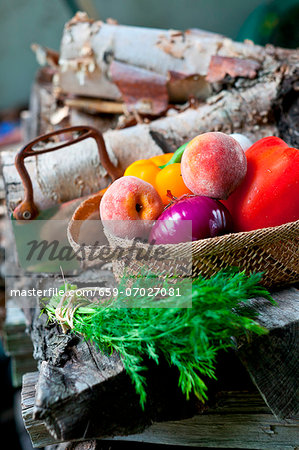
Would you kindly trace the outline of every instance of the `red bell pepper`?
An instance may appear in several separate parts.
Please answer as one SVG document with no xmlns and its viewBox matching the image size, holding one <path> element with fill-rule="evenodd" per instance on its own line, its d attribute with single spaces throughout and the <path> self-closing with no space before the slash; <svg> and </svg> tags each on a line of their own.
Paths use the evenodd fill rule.
<svg viewBox="0 0 299 450">
<path fill-rule="evenodd" d="M 235 231 L 248 231 L 267 227 L 271 227 L 294 221 L 299 219 L 299 150 L 294 148 L 290 148 L 284 141 L 279 138 L 272 136 L 261 139 L 254 144 L 246 151 L 247 163 L 247 173 L 245 178 L 241 185 L 234 191 L 227 201 L 223 202 L 229 210 L 233 218 L 234 226 Z"/>
</svg>

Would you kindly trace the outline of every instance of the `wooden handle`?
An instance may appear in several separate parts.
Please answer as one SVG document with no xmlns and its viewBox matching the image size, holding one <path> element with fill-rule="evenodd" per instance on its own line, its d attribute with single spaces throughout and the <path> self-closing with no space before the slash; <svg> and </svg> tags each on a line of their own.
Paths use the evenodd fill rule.
<svg viewBox="0 0 299 450">
<path fill-rule="evenodd" d="M 33 187 L 29 174 L 25 166 L 24 161 L 26 157 L 39 155 L 44 153 L 48 153 L 74 144 L 89 138 L 94 138 L 97 144 L 100 161 L 101 163 L 108 173 L 113 181 L 123 175 L 121 170 L 113 165 L 109 158 L 104 140 L 101 132 L 90 126 L 75 126 L 62 129 L 37 137 L 22 148 L 16 156 L 15 161 L 16 168 L 21 178 L 24 188 L 24 199 L 15 209 L 13 213 L 14 218 L 18 220 L 30 220 L 35 219 L 39 212 L 37 207 L 34 202 Z M 75 137 L 71 136 L 70 139 L 59 142 L 53 146 L 47 148 L 35 149 L 33 147 L 47 141 L 53 137 L 64 137 L 62 136 L 68 133 L 79 133 L 79 135 Z"/>
</svg>

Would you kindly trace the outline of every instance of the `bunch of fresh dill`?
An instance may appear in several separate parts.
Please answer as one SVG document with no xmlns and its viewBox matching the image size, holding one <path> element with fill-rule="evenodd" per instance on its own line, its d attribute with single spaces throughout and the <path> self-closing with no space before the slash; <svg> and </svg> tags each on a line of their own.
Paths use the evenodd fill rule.
<svg viewBox="0 0 299 450">
<path fill-rule="evenodd" d="M 146 400 L 146 381 L 144 360 L 151 358 L 158 364 L 161 357 L 166 359 L 169 365 L 177 367 L 179 374 L 179 386 L 188 399 L 192 391 L 203 401 L 207 398 L 207 388 L 204 377 L 215 378 L 215 364 L 218 351 L 235 346 L 234 338 L 253 333 L 262 334 L 268 332 L 254 320 L 254 313 L 249 314 L 248 309 L 239 307 L 254 297 L 263 297 L 271 301 L 271 295 L 260 285 L 261 275 L 256 273 L 248 277 L 242 272 L 221 272 L 209 279 L 199 277 L 192 281 L 192 287 L 183 297 L 184 304 L 188 304 L 188 300 L 192 301 L 192 307 L 173 307 L 173 297 L 166 297 L 154 303 L 148 298 L 136 295 L 131 301 L 127 296 L 119 294 L 117 299 L 102 306 L 96 305 L 78 308 L 73 317 L 73 332 L 79 333 L 106 353 L 118 352 L 140 398 L 141 407 L 144 407 Z M 60 300 L 59 296 L 51 299 L 44 307 L 50 319 L 56 320 L 55 310 Z M 135 279 L 132 288 L 143 286 L 149 275 L 143 275 Z M 65 289 L 76 288 L 66 284 Z M 170 287 L 165 279 L 166 288 Z M 128 280 L 123 280 L 123 285 Z"/>
</svg>

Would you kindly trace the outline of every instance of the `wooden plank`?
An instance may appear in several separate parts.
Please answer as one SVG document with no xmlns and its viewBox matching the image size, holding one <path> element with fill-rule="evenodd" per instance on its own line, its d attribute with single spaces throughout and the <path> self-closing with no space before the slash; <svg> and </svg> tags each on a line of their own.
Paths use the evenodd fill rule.
<svg viewBox="0 0 299 450">
<path fill-rule="evenodd" d="M 297 444 L 298 425 L 294 423 L 285 424 L 277 421 L 271 414 L 261 398 L 257 393 L 241 392 L 222 392 L 219 396 L 216 406 L 207 412 L 189 419 L 159 423 L 155 423 L 141 433 L 124 436 L 109 437 L 108 441 L 134 442 L 173 445 L 180 445 L 188 447 L 209 448 L 268 449 L 275 449 L 294 450 Z M 38 373 L 24 375 L 22 398 L 23 417 L 32 440 L 36 447 L 47 445 L 58 445 L 59 440 L 50 435 L 43 421 L 33 420 L 35 387 L 38 379 Z M 79 450 L 89 448 L 100 449 L 104 439 L 81 442 L 76 440 L 72 445 Z"/>
<path fill-rule="evenodd" d="M 179 445 L 193 447 L 220 448 L 257 449 L 255 450 L 265 449 L 294 450 L 298 444 L 298 424 L 283 424 L 275 421 L 275 419 L 268 414 L 252 414 L 254 415 L 242 414 L 225 415 L 214 413 L 216 414 L 196 416 L 194 418 L 186 420 L 155 424 L 141 434 L 113 439 L 118 440 L 133 442 L 174 445 Z"/>
<path fill-rule="evenodd" d="M 254 340 L 254 346 L 250 343 L 245 343 L 239 348 L 238 353 L 239 356 L 265 401 L 268 405 L 275 416 L 282 419 L 297 416 L 299 412 L 298 391 L 299 369 L 299 290 L 295 287 L 274 292 L 273 297 L 278 305 L 270 308 L 264 300 L 256 300 L 251 303 L 259 313 L 258 321 L 271 332 L 266 336 L 258 337 Z"/>
<path fill-rule="evenodd" d="M 23 388 L 21 394 L 21 400 L 22 414 L 25 425 L 28 432 L 33 443 L 36 447 L 43 447 L 50 444 L 55 442 L 55 440 L 49 433 L 44 423 L 33 418 L 33 412 L 35 397 L 35 387 L 38 380 L 39 372 L 28 372 L 23 377 Z M 36 446 L 35 443 L 39 443 Z"/>
</svg>

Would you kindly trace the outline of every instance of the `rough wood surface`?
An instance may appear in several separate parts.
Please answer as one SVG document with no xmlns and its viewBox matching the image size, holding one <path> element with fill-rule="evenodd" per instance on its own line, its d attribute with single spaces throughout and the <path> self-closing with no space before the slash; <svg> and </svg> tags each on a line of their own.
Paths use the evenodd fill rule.
<svg viewBox="0 0 299 450">
<path fill-rule="evenodd" d="M 43 210 L 55 205 L 88 195 L 106 187 L 111 181 L 106 171 L 100 163 L 96 144 L 93 139 L 89 139 L 81 143 L 75 144 L 67 149 L 63 149 L 53 153 L 45 154 L 43 158 L 38 157 L 26 159 L 26 167 L 31 178 L 33 186 L 35 204 Z M 8 209 L 11 213 L 22 200 L 24 191 L 21 181 L 14 164 L 15 152 L 2 152 L 1 157 Z M 145 147 L 142 155 L 146 158 L 162 153 L 159 149 L 155 152 L 153 148 Z M 113 155 L 108 143 L 108 152 L 113 163 L 117 165 L 117 158 Z M 139 153 L 135 153 L 135 159 L 138 159 Z M 73 123 L 78 122 L 78 118 L 75 118 Z M 89 124 L 94 124 L 89 117 Z M 87 119 L 83 123 L 88 124 Z"/>
<path fill-rule="evenodd" d="M 298 425 L 294 424 L 287 425 L 275 422 L 271 416 L 266 414 L 235 414 L 234 415 L 216 414 L 197 416 L 189 420 L 155 424 L 140 435 L 129 436 L 124 439 L 130 441 L 172 445 L 179 445 L 193 447 L 222 448 L 255 449 L 276 449 L 293 450 L 297 448 L 298 440 Z"/>
<path fill-rule="evenodd" d="M 278 292 L 273 296 L 277 303 L 277 307 L 268 308 L 264 301 L 254 301 L 253 304 L 259 313 L 259 322 L 270 331 L 267 336 L 259 337 L 254 340 L 254 345 L 247 343 L 241 346 L 238 352 L 240 358 L 265 401 L 276 416 L 281 419 L 285 419 L 295 417 L 299 418 L 298 384 L 299 376 L 299 362 L 298 358 L 299 350 L 299 289 L 292 288 Z"/>
<path fill-rule="evenodd" d="M 35 347 L 35 356 L 39 361 L 40 371 L 34 393 L 30 381 L 24 383 L 23 388 L 25 394 L 29 390 L 34 398 L 31 402 L 30 410 L 24 409 L 24 419 L 27 428 L 36 445 L 41 445 L 40 439 L 45 439 L 48 444 L 52 442 L 120 436 L 141 432 L 153 422 L 161 422 L 175 417 L 181 420 L 200 411 L 205 414 L 186 422 L 186 429 L 183 421 L 174 437 L 169 438 L 167 430 L 168 425 L 171 436 L 173 424 L 168 424 L 165 429 L 154 424 L 152 431 L 144 432 L 144 441 L 169 443 L 208 446 L 207 442 L 211 441 L 212 429 L 221 423 L 227 437 L 223 438 L 223 433 L 215 436 L 215 443 L 219 440 L 218 445 L 224 447 L 229 445 L 233 448 L 269 448 L 272 441 L 277 448 L 283 443 L 291 448 L 294 440 L 295 426 L 294 422 L 298 364 L 295 363 L 296 345 L 289 342 L 288 359 L 285 358 L 285 348 L 273 345 L 277 333 L 284 333 L 284 326 L 291 326 L 298 318 L 296 303 L 298 299 L 298 292 L 295 288 L 272 294 L 279 303 L 279 307 L 270 306 L 265 300 L 257 299 L 252 301 L 254 307 L 261 310 L 261 323 L 268 326 L 271 334 L 255 339 L 251 343 L 241 345 L 239 352 L 254 364 L 256 353 L 260 357 L 259 362 L 261 366 L 272 357 L 277 367 L 284 366 L 281 370 L 287 374 L 284 385 L 273 377 L 269 377 L 269 384 L 255 376 L 264 373 L 257 367 L 248 367 L 252 378 L 270 409 L 262 402 L 255 405 L 250 396 L 244 404 L 239 396 L 239 405 L 233 395 L 229 410 L 222 406 L 221 414 L 228 413 L 224 418 L 214 411 L 215 404 L 219 405 L 217 392 L 229 389 L 253 389 L 246 374 L 233 360 L 220 363 L 217 374 L 219 381 L 209 386 L 210 402 L 204 410 L 196 401 L 187 402 L 177 390 L 177 375 L 166 367 L 151 365 L 148 375 L 149 402 L 144 413 L 140 408 L 137 397 L 117 355 L 110 357 L 103 356 L 87 343 L 71 335 L 62 335 L 57 327 L 46 326 L 45 317 L 37 314 L 32 327 L 32 337 Z M 277 422 L 278 431 L 270 432 L 277 420 L 269 414 L 271 410 L 284 417 L 288 414 L 285 427 L 292 426 L 286 433 L 283 422 Z M 42 435 L 39 439 L 38 427 L 46 427 L 49 437 Z M 142 440 L 142 435 L 134 435 L 133 440 Z M 250 439 L 245 439 L 246 429 L 250 435 Z M 209 424 L 211 431 L 202 432 Z M 246 415 L 255 412 L 257 416 Z M 188 432 L 191 436 L 185 439 Z M 268 345 L 267 356 L 265 349 Z"/>
<path fill-rule="evenodd" d="M 149 398 L 145 412 L 141 410 L 139 399 L 129 378 L 117 354 L 106 356 L 87 343 L 69 335 L 61 337 L 58 327 L 48 328 L 43 320 L 38 326 L 34 324 L 34 343 L 40 347 L 42 337 L 46 338 L 46 343 L 43 347 L 47 355 L 47 361 L 40 361 L 40 366 L 33 411 L 33 418 L 38 421 L 42 420 L 52 436 L 59 441 L 66 441 L 70 439 L 91 438 L 97 436 L 106 436 L 121 435 L 141 431 L 153 421 L 166 420 L 170 418 L 181 418 L 192 416 L 195 412 L 195 405 L 191 402 L 186 404 L 183 394 L 178 390 L 176 377 L 173 376 L 173 371 L 162 364 L 161 368 L 153 365 L 149 373 L 148 384 Z M 41 356 L 40 350 L 34 353 Z M 40 339 L 36 342 L 38 334 Z"/>
<path fill-rule="evenodd" d="M 21 398 L 22 414 L 23 418 L 26 428 L 29 433 L 32 443 L 37 447 L 43 447 L 55 441 L 50 435 L 45 425 L 42 421 L 36 421 L 33 417 L 33 410 L 35 398 L 35 387 L 38 380 L 39 372 L 27 372 L 23 377 L 23 386 L 21 394 Z"/>
<path fill-rule="evenodd" d="M 34 356 L 38 360 L 39 374 L 34 403 L 33 415 L 36 422 L 42 419 L 50 434 L 58 440 L 78 439 L 83 437 L 104 436 L 140 431 L 150 424 L 152 420 L 166 420 L 170 418 L 188 417 L 194 414 L 195 408 L 192 402 L 186 404 L 185 399 L 177 386 L 177 378 L 172 376 L 173 370 L 163 365 L 159 367 L 153 365 L 148 381 L 149 399 L 146 410 L 142 412 L 137 395 L 132 384 L 123 367 L 118 355 L 106 356 L 98 352 L 94 347 L 77 337 L 70 334 L 62 334 L 60 327 L 47 325 L 47 319 L 45 315 L 41 316 L 37 308 L 31 328 L 31 335 L 34 345 Z M 95 283 L 93 277 L 104 286 L 111 286 L 114 281 L 110 271 L 83 272 L 83 274 L 72 281 L 81 286 L 86 286 L 91 282 Z M 54 279 L 40 280 L 39 288 L 45 288 L 53 285 Z M 62 284 L 62 280 L 56 280 L 57 287 Z"/>
<path fill-rule="evenodd" d="M 120 436 L 113 438 L 109 437 L 109 441 L 116 440 L 130 443 L 131 442 L 150 443 L 196 447 L 260 449 L 287 449 L 294 450 L 297 444 L 297 436 L 298 428 L 293 422 L 287 425 L 277 421 L 271 414 L 261 398 L 256 392 L 232 391 L 228 392 L 224 391 L 218 394 L 216 404 L 207 411 L 188 419 L 177 421 L 169 421 L 161 423 L 154 423 L 141 433 L 124 436 Z M 49 434 L 43 422 L 32 419 L 35 394 L 35 388 L 38 378 L 38 373 L 30 373 L 24 377 L 22 397 L 23 416 L 33 442 L 35 446 L 41 446 L 48 445 L 47 450 L 71 450 L 100 449 L 104 446 L 106 441 L 96 439 L 58 444 L 59 441 Z"/>
<path fill-rule="evenodd" d="M 297 448 L 298 440 L 297 438 L 298 428 L 295 424 L 285 425 L 275 422 L 271 416 L 255 414 L 251 416 L 247 414 L 235 414 L 231 416 L 227 416 L 217 413 L 210 416 L 196 416 L 192 419 L 184 421 L 167 423 L 155 424 L 151 428 L 140 435 L 128 436 L 124 440 L 139 442 L 148 442 L 157 444 L 178 445 L 193 447 L 223 448 L 266 449 L 276 449 L 293 450 Z"/>
</svg>

